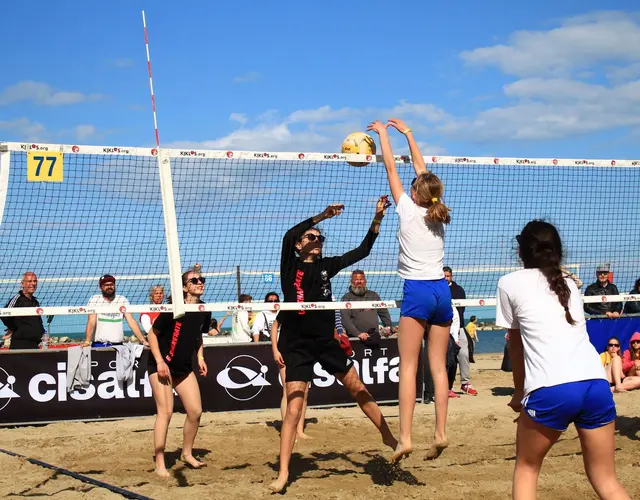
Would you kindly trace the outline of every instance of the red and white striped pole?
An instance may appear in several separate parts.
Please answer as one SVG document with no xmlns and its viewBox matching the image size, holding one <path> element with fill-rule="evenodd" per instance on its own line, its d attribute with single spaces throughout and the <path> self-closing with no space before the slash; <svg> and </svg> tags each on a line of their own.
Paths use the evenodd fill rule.
<svg viewBox="0 0 640 500">
<path fill-rule="evenodd" d="M 156 113 L 156 108 L 154 92 L 153 83 L 151 63 L 150 59 L 149 42 L 145 14 L 143 9 L 142 14 L 145 41 L 148 66 L 149 81 L 151 94 L 152 107 L 154 124 L 155 131 L 156 143 L 158 148 L 160 147 L 159 136 Z"/>
</svg>

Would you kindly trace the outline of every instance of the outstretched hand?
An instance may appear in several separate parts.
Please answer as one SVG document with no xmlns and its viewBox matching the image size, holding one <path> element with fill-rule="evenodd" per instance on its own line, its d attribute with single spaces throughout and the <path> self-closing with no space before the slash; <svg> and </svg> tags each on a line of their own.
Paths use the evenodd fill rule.
<svg viewBox="0 0 640 500">
<path fill-rule="evenodd" d="M 387 132 L 386 131 L 388 125 L 383 124 L 380 120 L 376 120 L 371 123 L 367 126 L 367 131 L 373 131 L 379 134 L 380 135 Z"/>
<path fill-rule="evenodd" d="M 376 219 L 381 219 L 379 218 L 384 217 L 386 209 L 390 207 L 391 203 L 388 198 L 388 195 L 382 195 L 378 200 L 376 206 L 376 216 L 375 214 Z"/>
<path fill-rule="evenodd" d="M 390 118 L 388 121 L 387 127 L 391 126 L 391 127 L 395 128 L 400 132 L 404 134 L 406 134 L 406 132 L 410 130 L 409 128 L 404 121 L 394 118 Z"/>
<path fill-rule="evenodd" d="M 344 208 L 344 204 L 330 204 L 321 214 L 322 218 L 324 219 L 328 219 L 333 217 L 338 216 L 343 212 Z"/>
</svg>

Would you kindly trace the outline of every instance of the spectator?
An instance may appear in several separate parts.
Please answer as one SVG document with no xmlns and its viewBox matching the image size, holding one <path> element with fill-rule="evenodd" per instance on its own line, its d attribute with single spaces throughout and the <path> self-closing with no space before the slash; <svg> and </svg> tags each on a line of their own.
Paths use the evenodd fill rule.
<svg viewBox="0 0 640 500">
<path fill-rule="evenodd" d="M 380 343 L 379 319 L 382 322 L 385 332 L 390 332 L 392 327 L 392 321 L 388 309 L 357 309 L 341 310 L 342 323 L 348 336 L 354 338 L 358 337 L 365 344 L 369 343 L 368 347 L 374 347 Z M 381 301 L 380 297 L 377 292 L 367 289 L 367 280 L 364 272 L 360 269 L 352 271 L 351 281 L 349 290 L 342 298 L 342 302 L 367 301 Z"/>
<path fill-rule="evenodd" d="M 457 356 L 461 348 L 459 344 L 460 328 L 460 315 L 455 307 L 450 328 L 450 336 L 447 349 L 446 358 L 446 364 L 449 387 L 449 398 L 458 398 L 460 397 L 453 389 L 457 372 L 458 360 Z"/>
<path fill-rule="evenodd" d="M 457 355 L 457 359 L 460 370 L 461 391 L 466 394 L 474 396 L 478 394 L 477 390 L 473 388 L 470 382 L 470 370 L 469 347 L 473 343 L 466 331 L 460 323 L 458 344 L 460 348 Z"/>
<path fill-rule="evenodd" d="M 605 369 L 609 383 L 613 391 L 619 393 L 635 389 L 640 388 L 640 377 L 635 376 L 625 377 L 622 365 L 622 359 L 620 355 L 620 340 L 616 337 L 612 337 L 608 339 L 607 350 L 600 355 L 601 361 Z"/>
<path fill-rule="evenodd" d="M 140 322 L 144 330 L 147 335 L 149 333 L 155 320 L 159 316 L 160 312 L 144 312 L 140 314 Z M 163 285 L 155 285 L 151 287 L 149 293 L 149 297 L 151 304 L 157 305 L 163 303 L 165 297 L 165 293 Z"/>
<path fill-rule="evenodd" d="M 610 268 L 609 264 L 602 264 L 597 267 L 596 271 L 597 281 L 588 286 L 583 295 L 587 296 L 619 295 L 617 287 L 614 284 L 609 282 L 609 278 Z M 618 318 L 622 309 L 622 302 L 599 302 L 597 303 L 585 303 L 584 308 L 585 312 L 592 315 L 605 315 L 609 318 Z"/>
<path fill-rule="evenodd" d="M 626 302 L 624 306 L 624 314 L 640 314 L 640 301 L 634 301 L 632 302 Z M 634 288 L 628 294 L 635 295 L 640 295 L 640 278 L 635 281 Z"/>
<path fill-rule="evenodd" d="M 470 319 L 470 322 L 466 325 L 465 329 L 468 335 L 469 363 L 475 363 L 474 357 L 475 347 L 476 342 L 479 342 L 479 338 L 476 321 L 477 321 L 477 317 L 473 314 Z"/>
<path fill-rule="evenodd" d="M 113 345 L 120 345 L 124 342 L 123 316 L 136 338 L 145 346 L 149 345 L 132 315 L 126 313 L 97 313 L 89 314 L 85 334 L 85 346 L 102 347 Z M 100 294 L 92 296 L 87 305 L 89 307 L 120 306 L 129 307 L 129 302 L 123 295 L 116 295 L 116 279 L 111 275 L 106 274 L 99 279 Z"/>
<path fill-rule="evenodd" d="M 454 281 L 453 280 L 453 273 L 451 268 L 446 265 L 443 269 L 445 278 L 449 285 L 451 293 L 452 300 L 461 300 L 466 299 L 466 294 L 463 288 Z M 459 313 L 460 325 L 465 325 L 464 311 L 465 313 L 465 307 L 457 307 L 458 313 Z"/>
<path fill-rule="evenodd" d="M 244 310 L 240 310 L 233 313 L 232 320 L 232 328 L 231 335 L 233 343 L 247 343 L 252 342 L 253 339 L 249 322 L 249 312 Z M 239 303 L 250 303 L 252 300 L 252 296 L 245 294 L 241 294 L 239 297 Z"/>
<path fill-rule="evenodd" d="M 640 376 L 640 332 L 635 332 L 632 336 L 629 343 L 629 349 L 624 352 L 622 359 L 622 369 L 626 377 L 627 376 Z"/>
<path fill-rule="evenodd" d="M 2 321 L 7 328 L 7 337 L 11 337 L 10 349 L 37 349 L 45 333 L 45 329 L 42 320 L 41 316 L 12 316 L 3 318 Z M 35 273 L 31 272 L 25 272 L 21 281 L 21 290 L 9 300 L 5 307 L 7 308 L 28 307 L 41 307 L 34 294 L 37 289 L 38 279 Z"/>
<path fill-rule="evenodd" d="M 277 310 L 272 310 L 257 312 L 256 317 L 251 329 L 253 341 L 256 342 L 267 342 L 271 340 L 271 331 L 272 325 L 276 318 L 277 314 Z M 279 296 L 276 292 L 268 292 L 265 297 L 265 302 L 272 303 L 280 303 Z"/>
</svg>

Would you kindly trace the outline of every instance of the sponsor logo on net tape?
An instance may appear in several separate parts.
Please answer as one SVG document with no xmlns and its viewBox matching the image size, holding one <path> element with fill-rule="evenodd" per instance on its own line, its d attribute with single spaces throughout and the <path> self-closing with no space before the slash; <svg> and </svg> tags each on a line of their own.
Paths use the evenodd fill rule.
<svg viewBox="0 0 640 500">
<path fill-rule="evenodd" d="M 230 360 L 224 369 L 218 373 L 216 380 L 225 390 L 232 399 L 239 401 L 248 401 L 258 396 L 262 391 L 265 386 L 271 385 L 266 379 L 266 375 L 268 371 L 268 367 L 264 365 L 255 357 L 248 355 L 239 355 Z"/>
</svg>

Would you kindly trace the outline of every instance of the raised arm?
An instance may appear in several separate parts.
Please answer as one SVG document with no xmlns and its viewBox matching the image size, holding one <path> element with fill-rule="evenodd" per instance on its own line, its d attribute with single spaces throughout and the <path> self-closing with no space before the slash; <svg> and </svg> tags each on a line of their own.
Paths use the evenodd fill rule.
<svg viewBox="0 0 640 500">
<path fill-rule="evenodd" d="M 344 204 L 331 204 L 323 212 L 311 218 L 309 218 L 299 223 L 287 231 L 284 235 L 281 256 L 281 270 L 287 267 L 291 261 L 296 258 L 295 245 L 300 239 L 306 230 L 327 219 L 340 215 L 344 209 Z"/>
<path fill-rule="evenodd" d="M 341 270 L 359 261 L 368 256 L 378 235 L 381 222 L 385 215 L 385 211 L 390 205 L 388 198 L 385 194 L 379 198 L 376 207 L 376 211 L 368 232 L 359 246 L 342 255 L 342 256 L 323 259 L 327 265 L 327 270 L 330 277 L 334 276 Z"/>
<path fill-rule="evenodd" d="M 414 169 L 417 176 L 430 172 L 427 168 L 423 157 L 420 151 L 412 131 L 402 120 L 392 118 L 388 120 L 390 126 L 395 128 L 404 135 L 407 139 Z"/>
<path fill-rule="evenodd" d="M 367 128 L 367 130 L 376 132 L 379 136 L 383 159 L 393 199 L 397 205 L 400 198 L 404 192 L 403 186 L 397 170 L 387 131 L 387 127 L 378 120 L 371 123 Z"/>
</svg>

